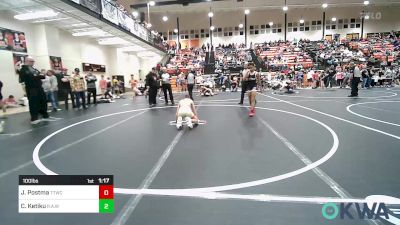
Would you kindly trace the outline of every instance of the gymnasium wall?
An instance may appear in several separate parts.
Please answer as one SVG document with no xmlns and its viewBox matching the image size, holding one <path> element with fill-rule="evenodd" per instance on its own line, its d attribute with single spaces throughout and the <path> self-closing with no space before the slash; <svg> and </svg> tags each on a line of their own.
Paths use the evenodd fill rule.
<svg viewBox="0 0 400 225">
<path fill-rule="evenodd" d="M 391 7 L 376 7 L 372 6 L 362 7 L 350 7 L 344 8 L 336 7 L 326 8 L 326 20 L 331 23 L 331 17 L 336 17 L 336 29 L 330 29 L 325 31 L 325 35 L 334 34 L 340 34 L 340 38 L 345 38 L 347 33 L 360 33 L 362 28 L 356 28 L 338 29 L 339 19 L 348 19 L 350 24 L 350 19 L 353 18 L 360 20 L 362 10 L 364 10 L 369 13 L 371 19 L 365 20 L 364 29 L 364 36 L 368 33 L 383 32 L 387 32 L 393 30 L 400 30 L 400 17 L 398 13 L 400 9 L 400 5 L 396 5 Z M 259 10 L 251 8 L 251 12 L 248 16 L 248 43 L 252 42 L 255 43 L 284 39 L 284 12 L 280 9 L 263 9 Z M 208 34 L 209 23 L 209 19 L 206 12 L 191 12 L 189 13 L 174 13 L 174 15 L 168 15 L 170 19 L 166 22 L 162 22 L 161 17 L 166 14 L 155 13 L 151 14 L 151 22 L 156 30 L 162 32 L 166 35 L 176 27 L 176 18 L 179 17 L 180 24 L 181 36 L 187 34 L 191 37 L 190 30 L 198 30 L 200 43 L 205 43 L 209 42 L 209 38 L 201 37 L 201 29 L 205 29 Z M 295 22 L 298 32 L 287 32 L 287 40 L 306 38 L 313 40 L 318 40 L 322 38 L 322 27 L 318 30 L 311 30 L 311 21 L 322 21 L 323 8 L 300 8 L 298 9 L 290 8 L 287 12 L 287 17 L 288 23 Z M 244 35 L 239 35 L 239 32 L 245 29 L 234 30 L 240 23 L 244 24 L 244 17 L 243 8 L 236 11 L 224 12 L 225 11 L 214 12 L 213 25 L 217 28 L 222 27 L 222 33 L 216 35 L 219 37 L 213 36 L 213 42 L 217 44 L 234 42 L 239 43 L 244 43 Z M 273 29 L 266 30 L 261 29 L 261 25 L 265 25 L 272 21 L 276 29 L 281 29 L 280 33 L 273 33 Z M 300 31 L 299 21 L 302 17 L 307 25 L 309 22 L 310 31 Z M 232 28 L 233 36 L 225 36 L 224 28 Z M 259 34 L 254 34 L 249 26 L 258 26 Z M 176 35 L 173 35 L 169 38 L 176 40 Z"/>
<path fill-rule="evenodd" d="M 38 69 L 50 69 L 49 56 L 56 56 L 61 57 L 63 66 L 69 70 L 69 75 L 76 67 L 82 69 L 82 62 L 105 65 L 106 67 L 106 76 L 119 75 L 124 75 L 126 87 L 129 85 L 130 74 L 134 74 L 139 79 L 139 70 L 145 71 L 150 67 L 155 66 L 159 58 L 139 58 L 133 53 L 122 52 L 115 47 L 99 45 L 96 40 L 82 37 L 75 37 L 67 32 L 51 26 L 42 24 L 38 25 L 18 21 L 0 14 L 0 27 L 25 32 L 28 50 L 28 54 L 35 58 L 36 62 L 34 66 Z M 22 97 L 24 93 L 22 88 L 18 81 L 18 75 L 14 72 L 13 57 L 13 52 L 10 51 L 0 50 L 0 80 L 4 83 L 3 91 L 3 95 L 7 96 L 11 94 L 18 98 Z M 101 73 L 93 73 L 100 77 Z"/>
</svg>

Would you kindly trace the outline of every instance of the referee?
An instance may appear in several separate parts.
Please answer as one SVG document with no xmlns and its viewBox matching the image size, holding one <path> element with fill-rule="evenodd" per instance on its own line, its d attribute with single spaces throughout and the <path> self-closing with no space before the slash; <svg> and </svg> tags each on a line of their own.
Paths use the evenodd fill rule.
<svg viewBox="0 0 400 225">
<path fill-rule="evenodd" d="M 351 94 L 347 97 L 358 97 L 358 85 L 360 81 L 361 77 L 361 72 L 359 67 L 353 62 L 351 62 L 349 68 L 351 75 Z"/>
</svg>

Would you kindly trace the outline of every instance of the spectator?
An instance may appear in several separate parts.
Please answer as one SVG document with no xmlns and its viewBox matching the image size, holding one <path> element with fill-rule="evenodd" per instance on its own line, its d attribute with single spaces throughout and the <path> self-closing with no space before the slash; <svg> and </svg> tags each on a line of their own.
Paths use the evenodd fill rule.
<svg viewBox="0 0 400 225">
<path fill-rule="evenodd" d="M 59 111 L 60 110 L 58 104 L 58 102 L 56 98 L 58 90 L 58 86 L 57 79 L 54 74 L 54 71 L 52 70 L 48 70 L 46 73 L 46 78 L 42 80 L 42 86 L 46 94 L 47 100 L 47 101 L 51 103 L 53 112 Z"/>
<path fill-rule="evenodd" d="M 0 118 L 5 118 L 7 116 L 6 111 L 7 108 L 14 108 L 19 106 L 19 105 L 15 99 L 13 95 L 9 95 L 9 97 L 3 100 L 0 100 L 0 107 L 2 110 L 3 114 Z M 1 96 L 1 92 L 0 94 Z"/>
<path fill-rule="evenodd" d="M 70 81 L 70 77 L 67 73 L 67 69 L 65 68 L 63 68 L 60 73 L 57 73 L 56 75 L 58 83 L 58 96 L 59 96 L 61 100 L 63 100 L 65 105 L 65 109 L 68 110 L 69 106 L 69 101 L 68 103 L 69 97 L 70 96 L 71 97 L 72 107 L 75 108 L 76 108 L 75 102 L 75 98 L 71 88 Z"/>
<path fill-rule="evenodd" d="M 112 88 L 112 82 L 110 78 L 111 77 L 107 77 L 106 84 L 106 92 L 105 90 L 104 96 L 107 100 L 109 96 L 112 102 L 114 99 L 113 95 L 111 94 Z"/>
<path fill-rule="evenodd" d="M 117 78 L 114 76 L 112 80 L 112 93 L 113 95 L 117 95 L 117 98 L 119 98 L 120 91 L 119 88 L 118 82 L 119 82 Z"/>
<path fill-rule="evenodd" d="M 96 104 L 97 104 L 97 94 L 96 85 L 97 77 L 91 73 L 88 73 L 88 74 L 85 78 L 87 85 L 87 104 L 89 105 L 91 101 L 90 102 L 91 96 L 92 94 L 93 96 L 93 103 Z"/>
<path fill-rule="evenodd" d="M 344 71 L 344 79 L 341 87 L 346 88 L 350 80 L 351 74 L 348 68 L 347 67 Z"/>
<path fill-rule="evenodd" d="M 134 75 L 131 75 L 131 78 L 129 82 L 132 90 L 134 93 L 134 97 L 133 95 L 134 99 L 136 96 L 141 96 L 142 94 L 140 90 L 138 88 L 138 83 L 136 79 L 134 79 Z"/>
<path fill-rule="evenodd" d="M 105 94 L 107 90 L 107 81 L 108 80 L 104 79 L 104 75 L 101 75 L 101 80 L 99 81 L 99 85 L 101 92 L 102 95 L 106 95 Z"/>
<path fill-rule="evenodd" d="M 81 106 L 81 100 L 83 109 L 87 109 L 86 104 L 85 95 L 86 87 L 84 79 L 81 75 L 80 77 L 80 69 L 76 67 L 74 71 L 75 73 L 70 80 L 71 87 L 73 94 L 74 92 L 76 102 L 76 106 L 79 110 Z"/>
<path fill-rule="evenodd" d="M 341 88 L 342 88 L 344 76 L 342 71 L 338 71 L 336 74 L 336 79 L 337 85 Z"/>
<path fill-rule="evenodd" d="M 131 78 L 129 81 L 130 86 L 132 90 L 136 87 L 137 87 L 137 82 L 134 78 L 134 76 L 132 73 Z"/>
<path fill-rule="evenodd" d="M 363 68 L 361 71 L 362 82 L 361 86 L 364 90 L 364 88 L 369 88 L 369 76 L 367 68 Z"/>
<path fill-rule="evenodd" d="M 307 81 L 309 88 L 311 85 L 311 87 L 315 86 L 313 84 L 313 80 L 314 70 L 310 70 L 307 74 Z"/>
<path fill-rule="evenodd" d="M 121 96 L 124 92 L 125 94 L 125 84 L 123 80 L 122 79 L 118 81 L 118 84 Z"/>
<path fill-rule="evenodd" d="M 14 108 L 19 106 L 18 102 L 16 101 L 14 96 L 13 95 L 9 95 L 9 97 L 3 100 L 3 102 L 5 106 L 5 108 Z"/>
<path fill-rule="evenodd" d="M 325 87 L 328 87 L 332 88 L 332 84 L 334 79 L 334 77 L 336 73 L 334 65 L 331 65 L 327 72 L 325 80 Z"/>
</svg>

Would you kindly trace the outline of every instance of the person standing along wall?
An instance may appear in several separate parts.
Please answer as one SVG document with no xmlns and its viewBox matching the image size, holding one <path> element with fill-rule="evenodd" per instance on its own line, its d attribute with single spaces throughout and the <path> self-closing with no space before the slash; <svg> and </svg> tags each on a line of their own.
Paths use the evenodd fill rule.
<svg viewBox="0 0 400 225">
<path fill-rule="evenodd" d="M 69 101 L 68 103 L 69 97 L 70 96 L 71 97 L 72 107 L 75 108 L 76 108 L 75 104 L 75 100 L 74 95 L 71 88 L 69 75 L 67 75 L 67 70 L 66 68 L 62 68 L 60 73 L 56 73 L 56 75 L 58 83 L 58 95 L 60 100 L 64 101 L 66 111 L 69 107 Z"/>
<path fill-rule="evenodd" d="M 101 75 L 101 80 L 99 81 L 99 85 L 101 92 L 102 95 L 106 95 L 105 94 L 107 90 L 107 81 L 104 77 L 104 75 Z"/>
<path fill-rule="evenodd" d="M 61 111 L 60 107 L 59 109 L 58 93 L 59 89 L 58 88 L 58 81 L 56 75 L 55 77 L 55 72 L 52 70 L 51 69 L 49 74 L 50 80 L 51 90 L 53 94 L 54 100 L 54 105 L 56 106 L 56 110 L 53 109 L 53 111 Z"/>
<path fill-rule="evenodd" d="M 75 94 L 76 106 L 79 110 L 81 106 L 81 100 L 83 109 L 87 109 L 86 104 L 85 95 L 86 87 L 84 79 L 81 75 L 80 77 L 80 72 L 79 68 L 75 68 L 74 72 L 75 72 L 70 81 L 72 92 Z"/>
<path fill-rule="evenodd" d="M 91 101 L 90 102 L 91 96 L 92 94 L 93 96 L 93 103 L 96 104 L 97 104 L 97 94 L 96 85 L 97 77 L 91 73 L 89 73 L 85 78 L 87 85 L 87 104 L 89 105 Z"/>
<path fill-rule="evenodd" d="M 47 101 L 51 103 L 53 112 L 59 111 L 58 106 L 58 101 L 56 101 L 55 92 L 59 91 L 58 90 L 57 78 L 54 75 L 54 71 L 50 70 L 49 69 L 46 73 L 45 79 L 42 80 L 42 85 L 43 89 L 46 94 Z"/>
<path fill-rule="evenodd" d="M 20 78 L 21 82 L 25 83 L 26 92 L 29 103 L 29 109 L 31 117 L 31 124 L 37 124 L 41 121 L 38 117 L 40 113 L 45 121 L 50 121 L 49 116 L 47 112 L 47 101 L 45 93 L 42 86 L 42 79 L 45 79 L 45 76 L 41 75 L 37 69 L 33 68 L 35 62 L 33 58 L 27 57 L 25 60 L 25 65 L 22 65 L 21 69 L 18 71 Z"/>
</svg>

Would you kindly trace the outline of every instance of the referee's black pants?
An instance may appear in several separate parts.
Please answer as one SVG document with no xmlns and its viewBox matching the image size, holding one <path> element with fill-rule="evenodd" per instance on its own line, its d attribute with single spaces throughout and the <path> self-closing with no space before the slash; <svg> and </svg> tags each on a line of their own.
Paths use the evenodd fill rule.
<svg viewBox="0 0 400 225">
<path fill-rule="evenodd" d="M 167 105 L 168 101 L 168 98 L 167 91 L 168 93 L 172 104 L 174 104 L 173 94 L 172 91 L 171 84 L 162 84 L 162 88 L 164 93 L 165 102 Z"/>
<path fill-rule="evenodd" d="M 358 85 L 360 81 L 360 78 L 358 77 L 354 77 L 351 82 L 351 96 L 358 96 Z"/>
<path fill-rule="evenodd" d="M 241 98 L 239 103 L 242 104 L 243 104 L 244 98 L 244 96 L 247 90 L 247 82 L 243 81 L 241 83 L 242 88 L 241 91 Z"/>
</svg>

